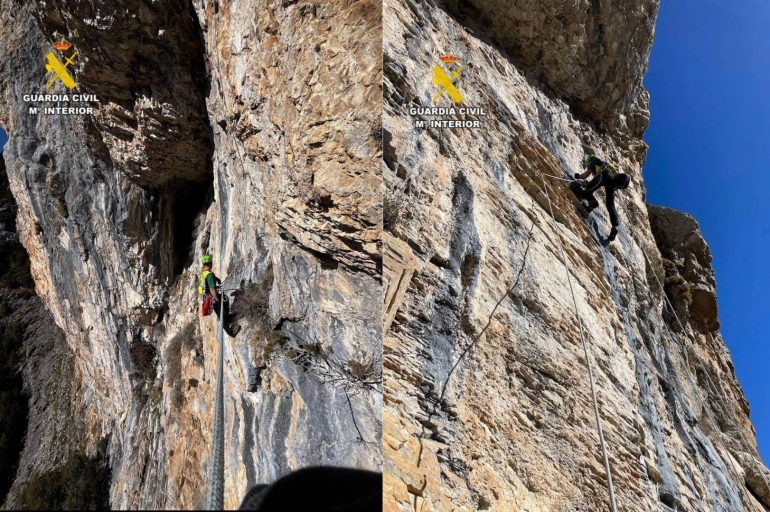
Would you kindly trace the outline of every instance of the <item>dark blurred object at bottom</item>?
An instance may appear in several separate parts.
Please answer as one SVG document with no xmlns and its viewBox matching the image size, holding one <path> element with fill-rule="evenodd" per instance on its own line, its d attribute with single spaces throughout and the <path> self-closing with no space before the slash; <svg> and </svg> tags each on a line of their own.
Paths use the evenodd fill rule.
<svg viewBox="0 0 770 512">
<path fill-rule="evenodd" d="M 382 510 L 382 474 L 356 469 L 331 467 L 311 467 L 298 470 L 283 477 L 270 485 L 256 485 L 246 494 L 239 510 L 252 510 L 260 512 L 267 512 L 293 510 L 300 510 L 308 512 L 373 512 Z"/>
</svg>

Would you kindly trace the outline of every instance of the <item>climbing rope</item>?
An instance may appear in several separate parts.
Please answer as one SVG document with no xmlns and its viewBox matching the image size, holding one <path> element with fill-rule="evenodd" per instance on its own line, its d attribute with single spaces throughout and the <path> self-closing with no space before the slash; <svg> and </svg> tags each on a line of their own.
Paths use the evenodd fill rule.
<svg viewBox="0 0 770 512">
<path fill-rule="evenodd" d="M 224 362 L 224 306 L 225 298 L 223 294 L 220 298 L 220 314 L 217 325 L 217 338 L 219 343 L 216 388 L 213 415 L 213 442 L 209 464 L 208 479 L 209 485 L 207 503 L 207 510 L 223 510 L 224 478 L 224 378 L 223 372 Z"/>
<path fill-rule="evenodd" d="M 541 176 L 542 181 L 546 198 L 549 204 L 549 211 L 554 224 L 554 228 L 560 243 L 560 251 L 562 262 L 564 266 L 576 316 L 578 323 L 582 345 L 587 364 L 589 380 L 593 404 L 598 435 L 603 456 L 605 469 L 607 476 L 607 484 L 610 500 L 611 512 L 617 512 L 617 508 L 611 469 L 608 453 L 602 426 L 593 371 L 593 366 L 587 343 L 584 334 L 582 320 L 580 316 L 569 270 L 567 265 L 563 239 L 562 239 L 555 216 L 547 185 L 544 178 Z"/>
<path fill-rule="evenodd" d="M 657 284 L 662 290 L 664 299 L 670 310 L 674 316 L 680 328 L 692 345 L 696 345 L 695 341 L 684 326 L 677 313 L 655 271 L 652 272 Z M 742 431 L 733 420 L 732 416 L 727 415 L 734 429 L 738 434 L 744 444 L 751 448 L 752 444 L 745 437 Z M 770 489 L 770 484 L 754 456 L 749 453 L 755 468 L 768 489 Z M 713 389 L 718 389 L 708 373 L 704 371 L 703 374 Z M 717 398 L 724 409 L 729 410 L 721 395 L 717 393 Z M 697 352 L 693 350 L 695 356 L 699 365 L 705 368 L 705 365 Z M 650 267 L 653 267 L 652 263 L 644 251 L 640 248 L 642 254 Z M 708 408 L 704 407 L 706 412 L 718 426 L 718 423 Z M 669 335 L 672 339 L 672 341 L 677 342 L 673 338 L 673 333 L 669 330 Z"/>
<path fill-rule="evenodd" d="M 476 344 L 488 329 L 497 310 L 505 298 L 511 294 L 518 285 L 526 264 L 535 225 L 535 221 L 533 217 L 528 233 L 525 249 L 520 267 L 514 282 L 498 300 L 490 313 L 486 324 L 480 332 L 471 341 L 462 352 L 451 368 L 443 382 L 438 400 L 434 403 L 426 421 L 422 423 L 422 430 L 419 438 L 420 447 L 418 452 L 417 467 L 420 468 L 423 451 L 423 445 L 422 441 L 425 435 L 425 425 L 429 423 L 432 418 L 435 414 L 438 407 L 444 398 L 448 383 L 460 363 L 468 353 Z"/>
<path fill-rule="evenodd" d="M 489 316 L 486 324 L 480 332 L 466 347 L 453 365 L 443 383 L 438 401 L 438 404 L 443 400 L 448 382 L 453 374 L 455 370 L 466 355 L 475 345 L 491 324 L 494 315 L 497 309 L 506 297 L 512 293 L 519 283 L 522 274 L 524 270 L 529 250 L 535 223 L 534 217 L 528 232 L 527 240 L 524 254 L 522 258 L 522 262 L 516 278 L 512 286 L 508 288 L 506 292 L 502 295 L 493 308 Z"/>
<path fill-rule="evenodd" d="M 678 324 L 693 345 L 695 344 L 688 332 L 685 328 L 664 290 L 663 296 L 673 314 Z M 610 489 L 611 499 L 613 506 L 613 511 L 615 511 L 614 504 L 611 476 L 609 469 L 608 461 L 606 452 L 606 448 L 602 439 L 602 447 L 605 459 L 605 464 L 608 474 L 608 485 Z M 770 485 L 756 458 L 753 455 L 749 454 L 755 469 L 762 479 L 767 488 L 770 489 Z M 746 438 L 743 432 L 733 420 L 734 419 L 728 415 L 734 429 L 745 445 L 751 447 L 752 445 Z M 541 174 L 562 181 L 571 182 L 572 180 L 562 178 L 540 171 Z M 710 376 L 706 371 L 703 376 L 708 380 L 711 387 L 718 390 Z M 595 412 L 597 415 L 597 423 L 601 438 L 602 437 L 601 428 L 599 421 L 598 413 L 596 407 L 596 399 L 594 395 Z M 721 395 L 717 394 L 717 398 L 725 410 L 729 410 Z M 594 384 L 593 382 L 591 364 L 589 359 L 589 376 L 592 381 L 592 393 L 593 393 Z M 659 287 L 663 290 L 663 287 L 656 273 L 653 270 L 653 274 Z M 698 353 L 694 351 L 696 357 L 700 366 L 705 367 L 703 362 Z M 718 424 L 708 408 L 704 408 L 707 414 L 711 417 L 712 421 Z M 652 264 L 643 249 L 642 253 L 648 264 L 652 267 Z M 553 207 L 547 192 L 541 189 L 548 199 L 549 203 L 549 208 Z M 545 188 L 548 189 L 544 179 L 542 180 Z M 669 336 L 673 338 L 673 333 L 669 331 Z M 563 243 L 559 235 L 562 247 L 563 252 Z M 570 288 L 572 292 L 572 286 L 570 281 Z M 582 322 L 581 325 L 580 323 L 582 337 Z M 585 351 L 585 340 L 583 340 L 584 344 Z M 574 300 L 574 291 L 573 293 L 573 302 Z M 551 211 L 552 217 L 554 213 Z"/>
<path fill-rule="evenodd" d="M 544 178 L 540 176 L 546 190 L 541 190 L 548 199 L 550 214 L 554 222 L 554 227 L 560 242 L 561 258 L 567 274 L 567 278 L 579 327 L 582 344 L 588 367 L 589 379 L 598 434 L 603 456 L 611 507 L 611 512 L 617 512 L 617 508 L 610 464 L 599 411 L 598 401 L 591 359 L 584 333 L 582 323 L 577 306 L 577 302 L 567 266 L 563 240 L 559 231 L 553 208 Z M 438 401 L 434 405 L 431 412 L 422 427 L 422 433 L 419 438 L 420 442 L 420 448 L 418 454 L 417 467 L 420 467 L 423 450 L 422 440 L 425 433 L 425 425 L 430 422 L 438 406 L 444 398 L 448 382 L 456 369 L 465 356 L 487 330 L 497 309 L 505 298 L 513 291 L 520 281 L 525 265 L 535 225 L 534 217 L 528 234 L 526 247 L 519 272 L 513 284 L 497 302 L 489 316 L 487 323 L 482 330 L 466 347 L 453 365 L 443 383 Z M 572 181 L 545 173 L 540 173 L 564 181 Z"/>
<path fill-rule="evenodd" d="M 540 171 L 540 174 L 543 175 L 562 181 L 571 183 L 572 182 L 577 180 L 557 176 Z"/>
</svg>

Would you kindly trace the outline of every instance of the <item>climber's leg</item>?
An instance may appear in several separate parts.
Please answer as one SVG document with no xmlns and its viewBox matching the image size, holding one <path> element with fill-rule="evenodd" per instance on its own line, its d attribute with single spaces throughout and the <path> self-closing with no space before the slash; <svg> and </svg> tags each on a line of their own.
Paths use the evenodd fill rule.
<svg viewBox="0 0 770 512">
<path fill-rule="evenodd" d="M 611 186 L 605 187 L 606 203 L 606 207 L 608 212 L 611 225 L 611 230 L 607 240 L 609 242 L 613 241 L 617 235 L 618 217 L 615 205 L 615 188 Z"/>
<path fill-rule="evenodd" d="M 597 183 L 601 184 L 601 175 L 591 180 L 584 189 L 577 181 L 570 182 L 570 188 L 586 209 L 588 213 L 598 206 L 598 202 L 593 193 L 598 187 Z"/>
<path fill-rule="evenodd" d="M 593 178 L 585 185 L 584 190 L 587 193 L 593 194 L 598 188 L 604 184 L 606 177 L 606 172 L 604 171 L 599 174 Z"/>
<path fill-rule="evenodd" d="M 224 302 L 223 308 L 224 320 L 223 330 L 231 337 L 235 337 L 240 330 L 240 326 L 236 324 L 234 326 L 232 316 L 230 312 L 230 307 L 229 300 L 225 294 L 221 295 Z M 217 316 L 218 322 L 220 319 L 220 303 L 216 302 L 214 305 L 214 310 Z"/>
<path fill-rule="evenodd" d="M 234 322 L 234 317 L 230 311 L 230 300 L 226 295 L 224 298 L 224 325 L 223 327 L 228 336 L 233 337 L 237 335 L 241 328 L 238 324 Z"/>
</svg>

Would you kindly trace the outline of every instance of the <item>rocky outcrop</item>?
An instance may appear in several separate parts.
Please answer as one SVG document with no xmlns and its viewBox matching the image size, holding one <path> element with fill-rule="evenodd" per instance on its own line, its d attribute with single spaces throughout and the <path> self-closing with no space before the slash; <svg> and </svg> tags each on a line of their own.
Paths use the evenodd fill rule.
<svg viewBox="0 0 770 512">
<path fill-rule="evenodd" d="M 214 319 L 198 317 L 197 262 L 203 253 L 212 253 L 225 289 L 238 289 L 232 304 L 243 330 L 226 344 L 226 472 L 225 506 L 236 507 L 248 487 L 310 463 L 379 468 L 381 455 L 374 445 L 380 436 L 380 269 L 379 226 L 381 215 L 378 168 L 381 116 L 380 15 L 370 2 L 323 3 L 253 0 L 230 2 L 40 2 L 23 5 L 7 0 L 0 4 L 2 75 L 0 82 L 0 117 L 10 136 L 5 156 L 11 189 L 18 203 L 19 236 L 29 255 L 34 287 L 65 336 L 82 384 L 75 402 L 84 412 L 86 451 L 101 448 L 112 469 L 111 504 L 114 508 L 195 508 L 201 504 L 210 449 L 216 347 Z M 45 84 L 44 54 L 59 36 L 72 42 L 80 57 L 73 69 L 81 92 L 98 95 L 94 116 L 28 116 L 22 94 L 40 92 Z"/>
<path fill-rule="evenodd" d="M 685 283 L 688 297 L 687 317 L 692 319 L 694 325 L 704 332 L 714 332 L 719 330 L 715 275 L 711 265 L 712 259 L 711 251 L 703 238 L 697 221 L 690 215 L 667 208 L 652 205 L 648 208 L 651 228 L 663 258 L 672 263 L 671 274 L 678 277 L 677 283 Z M 681 295 L 682 291 L 678 292 L 669 286 L 666 291 L 671 295 Z M 671 277 L 667 277 L 667 281 L 672 282 Z"/>
<path fill-rule="evenodd" d="M 34 290 L 29 268 L 29 259 L 18 238 L 15 221 L 17 208 L 9 189 L 4 162 L 0 157 L 0 255 L 3 265 L 0 275 L 0 335 L 3 357 L 2 419 L 3 479 L 0 489 L 0 503 L 6 503 L 10 509 L 16 506 L 20 488 L 27 482 L 30 476 L 56 467 L 64 462 L 70 454 L 83 451 L 84 427 L 75 400 L 79 384 L 72 355 L 61 331 L 57 328 Z"/>
<path fill-rule="evenodd" d="M 593 367 L 619 510 L 743 510 L 760 512 L 770 506 L 766 493 L 770 474 L 760 461 L 746 403 L 711 308 L 714 284 L 708 249 L 691 217 L 646 206 L 642 167 L 647 149 L 640 137 L 648 116 L 645 92 L 640 85 L 650 47 L 657 2 L 509 2 L 430 3 L 394 0 L 384 10 L 386 218 L 395 260 L 384 265 L 410 282 L 392 290 L 384 352 L 385 405 L 384 409 L 385 503 L 386 510 L 608 510 L 607 480 L 598 441 L 582 337 Z M 610 225 L 603 205 L 585 219 L 565 181 L 581 168 L 585 148 L 616 164 L 633 179 L 631 187 L 617 195 L 622 230 L 614 244 L 602 246 Z M 429 107 L 438 90 L 428 77 L 444 54 L 457 55 L 464 68 L 456 84 L 464 95 L 463 106 L 482 106 L 487 112 L 479 129 L 417 128 L 409 107 Z M 679 328 L 665 300 L 673 285 L 693 290 L 687 316 Z M 665 280 L 664 260 L 681 280 Z M 408 252 L 416 259 L 405 268 Z M 437 105 L 450 106 L 445 96 Z"/>
<path fill-rule="evenodd" d="M 622 0 L 601 1 L 581 0 L 567 3 L 556 1 L 518 0 L 507 2 L 495 0 L 472 0 L 467 2 L 447 1 L 448 11 L 462 18 L 473 18 L 486 28 L 476 36 L 491 41 L 495 46 L 508 54 L 534 86 L 546 90 L 569 103 L 574 116 L 586 118 L 603 127 L 625 129 L 640 137 L 649 124 L 649 96 L 642 84 L 654 35 L 658 7 L 658 0 L 647 0 L 631 4 Z"/>
</svg>

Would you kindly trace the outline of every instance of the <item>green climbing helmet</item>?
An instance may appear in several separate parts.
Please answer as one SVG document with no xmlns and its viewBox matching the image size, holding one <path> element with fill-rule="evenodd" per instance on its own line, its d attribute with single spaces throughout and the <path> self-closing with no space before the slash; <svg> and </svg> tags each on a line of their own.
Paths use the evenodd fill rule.
<svg viewBox="0 0 770 512">
<path fill-rule="evenodd" d="M 201 264 L 204 265 L 211 265 L 213 260 L 211 255 L 203 255 L 201 258 Z"/>
</svg>

